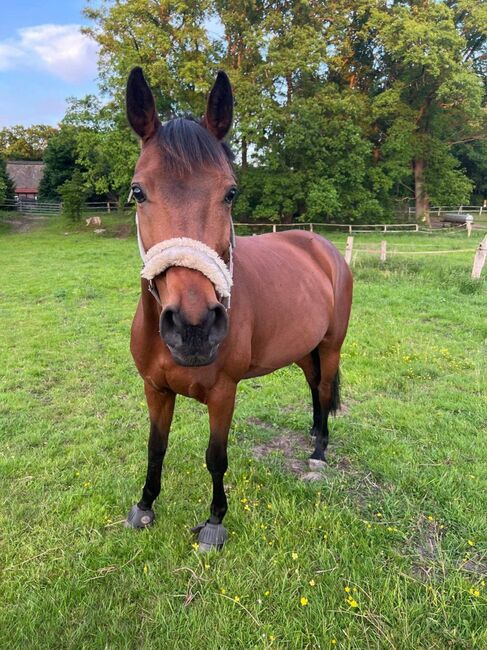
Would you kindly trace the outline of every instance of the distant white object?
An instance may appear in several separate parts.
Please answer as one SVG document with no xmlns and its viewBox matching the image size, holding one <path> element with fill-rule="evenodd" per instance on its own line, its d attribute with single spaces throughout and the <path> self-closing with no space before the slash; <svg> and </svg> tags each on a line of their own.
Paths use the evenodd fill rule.
<svg viewBox="0 0 487 650">
<path fill-rule="evenodd" d="M 106 232 L 106 229 L 95 229 L 93 232 L 96 234 L 100 234 Z"/>
</svg>

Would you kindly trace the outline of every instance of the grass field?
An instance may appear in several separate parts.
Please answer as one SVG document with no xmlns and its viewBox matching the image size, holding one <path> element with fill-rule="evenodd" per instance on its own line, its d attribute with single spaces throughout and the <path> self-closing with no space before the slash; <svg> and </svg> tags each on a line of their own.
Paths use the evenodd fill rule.
<svg viewBox="0 0 487 650">
<path fill-rule="evenodd" d="M 305 481 L 311 401 L 303 377 L 295 367 L 241 384 L 229 449 L 230 466 L 226 481 L 230 507 L 225 522 L 231 537 L 223 552 L 201 556 L 194 550 L 190 527 L 207 516 L 211 482 L 203 463 L 207 437 L 206 410 L 194 401 L 178 398 L 155 527 L 141 532 L 124 529 L 122 519 L 139 494 L 144 477 L 147 422 L 142 386 L 129 354 L 129 329 L 138 294 L 139 259 L 135 240 L 95 235 L 52 220 L 28 233 L 16 234 L 0 223 L 0 502 L 0 647 L 12 649 L 190 649 L 226 650 L 254 648 L 319 649 L 338 648 L 487 649 L 487 281 L 470 281 L 473 252 L 444 255 L 392 256 L 384 266 L 371 254 L 359 254 L 354 264 L 355 298 L 349 334 L 343 350 L 343 412 L 332 424 L 328 466 L 319 481 Z M 475 249 L 481 235 L 463 235 L 389 235 L 389 251 Z M 376 248 L 382 235 L 357 235 L 356 247 Z M 330 236 L 343 251 L 346 236 L 334 235 Z"/>
</svg>

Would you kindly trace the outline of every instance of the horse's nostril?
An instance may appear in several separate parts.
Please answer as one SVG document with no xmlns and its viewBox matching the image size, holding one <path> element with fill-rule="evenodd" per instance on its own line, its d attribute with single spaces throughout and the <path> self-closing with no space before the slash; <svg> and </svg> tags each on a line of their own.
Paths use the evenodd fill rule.
<svg viewBox="0 0 487 650">
<path fill-rule="evenodd" d="M 225 308 L 221 304 L 217 304 L 210 310 L 211 316 L 211 328 L 209 332 L 209 341 L 212 343 L 219 343 L 226 335 L 228 328 L 228 317 Z"/>
<path fill-rule="evenodd" d="M 181 318 L 177 310 L 168 306 L 161 314 L 160 319 L 160 335 L 165 340 L 170 339 L 174 344 L 176 336 L 180 341 L 181 335 L 180 337 Z"/>
</svg>

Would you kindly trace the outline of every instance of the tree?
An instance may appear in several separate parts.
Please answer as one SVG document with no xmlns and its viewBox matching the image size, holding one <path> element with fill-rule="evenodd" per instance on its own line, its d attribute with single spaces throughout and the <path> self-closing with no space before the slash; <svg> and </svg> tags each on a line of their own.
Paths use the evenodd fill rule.
<svg viewBox="0 0 487 650">
<path fill-rule="evenodd" d="M 63 201 L 63 212 L 64 216 L 73 221 L 80 221 L 82 208 L 86 198 L 87 193 L 85 188 L 80 170 L 76 169 L 71 178 L 65 181 L 58 189 Z"/>
<path fill-rule="evenodd" d="M 407 165 L 411 165 L 417 218 L 423 218 L 429 223 L 429 197 L 447 202 L 467 201 L 470 194 L 471 185 L 452 154 L 452 144 L 459 136 L 467 140 L 482 127 L 483 117 L 482 103 L 483 91 L 481 80 L 462 55 L 467 45 L 464 37 L 455 24 L 454 12 L 446 3 L 427 0 L 412 1 L 402 4 L 387 4 L 371 13 L 369 29 L 376 34 L 376 40 L 381 52 L 380 59 L 381 80 L 374 101 L 379 157 L 386 168 L 389 163 L 395 168 L 396 180 L 404 185 L 408 182 Z"/>
<path fill-rule="evenodd" d="M 84 30 L 98 42 L 100 48 L 99 69 L 102 90 L 115 97 L 119 105 L 123 105 L 123 96 L 129 70 L 136 65 L 142 66 L 146 77 L 154 91 L 157 107 L 161 114 L 168 116 L 176 112 L 194 111 L 197 116 L 204 113 L 207 90 L 216 69 L 218 46 L 213 43 L 205 26 L 205 19 L 209 16 L 210 4 L 209 0 L 175 3 L 168 0 L 159 0 L 151 2 L 144 0 L 130 0 L 121 4 L 103 0 L 98 6 L 85 8 L 85 14 L 95 25 Z"/>
<path fill-rule="evenodd" d="M 139 152 L 138 142 L 127 125 L 123 110 L 112 101 L 104 105 L 95 96 L 88 96 L 81 100 L 71 99 L 68 110 L 62 122 L 64 126 L 74 129 L 76 142 L 76 165 L 82 172 L 83 181 L 90 194 L 116 201 L 128 195 L 133 171 Z"/>
<path fill-rule="evenodd" d="M 0 154 L 8 159 L 17 160 L 41 160 L 44 152 L 48 145 L 50 139 L 57 133 L 57 129 L 51 126 L 38 124 L 27 127 L 17 125 L 0 129 Z"/>
<path fill-rule="evenodd" d="M 68 126 L 63 126 L 56 135 L 51 138 L 44 154 L 43 158 L 45 165 L 44 173 L 39 188 L 39 198 L 42 200 L 60 200 L 60 195 L 59 188 L 63 183 L 71 178 L 76 168 L 77 146 L 76 130 L 72 127 Z"/>
<path fill-rule="evenodd" d="M 478 140 L 460 144 L 454 147 L 453 152 L 468 177 L 474 184 L 472 204 L 482 204 L 487 198 L 487 140 Z"/>
<path fill-rule="evenodd" d="M 0 157 L 0 205 L 1 205 L 14 200 L 15 194 L 14 192 L 15 188 L 14 183 L 7 171 L 6 163 L 3 157 Z"/>
</svg>

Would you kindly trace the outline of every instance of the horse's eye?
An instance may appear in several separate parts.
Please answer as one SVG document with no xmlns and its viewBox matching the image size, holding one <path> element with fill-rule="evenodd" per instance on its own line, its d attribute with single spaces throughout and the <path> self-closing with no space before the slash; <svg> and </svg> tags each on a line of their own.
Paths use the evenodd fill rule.
<svg viewBox="0 0 487 650">
<path fill-rule="evenodd" d="M 146 197 L 141 187 L 137 185 L 133 185 L 131 189 L 132 189 L 133 196 L 138 203 L 143 203 L 146 199 Z"/>
<path fill-rule="evenodd" d="M 224 201 L 225 203 L 230 204 L 232 203 L 235 197 L 237 192 L 237 188 L 234 187 L 229 190 L 225 196 Z"/>
</svg>

